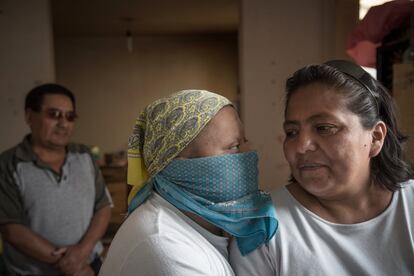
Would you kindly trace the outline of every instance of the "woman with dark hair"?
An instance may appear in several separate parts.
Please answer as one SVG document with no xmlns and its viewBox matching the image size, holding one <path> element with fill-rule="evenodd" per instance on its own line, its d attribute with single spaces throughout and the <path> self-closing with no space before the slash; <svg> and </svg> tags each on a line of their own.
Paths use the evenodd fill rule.
<svg viewBox="0 0 414 276">
<path fill-rule="evenodd" d="M 280 225 L 278 232 L 271 242 L 243 258 L 236 247 L 232 246 L 231 263 L 237 275 L 414 275 L 414 185 L 412 169 L 404 157 L 403 144 L 407 138 L 399 130 L 392 98 L 382 86 L 360 67 L 348 61 L 336 60 L 320 65 L 311 65 L 298 70 L 286 82 L 286 99 L 284 129 L 285 133 L 284 152 L 291 169 L 292 176 L 288 185 L 272 195 Z"/>
</svg>

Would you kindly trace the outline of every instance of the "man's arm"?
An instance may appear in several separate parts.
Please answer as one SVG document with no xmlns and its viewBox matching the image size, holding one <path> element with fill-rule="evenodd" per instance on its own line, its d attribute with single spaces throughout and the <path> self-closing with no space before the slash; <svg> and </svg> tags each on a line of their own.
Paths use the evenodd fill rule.
<svg viewBox="0 0 414 276">
<path fill-rule="evenodd" d="M 111 216 L 111 206 L 105 206 L 98 210 L 94 215 L 91 221 L 91 223 L 87 231 L 82 239 L 79 244 L 85 248 L 89 249 L 89 253 L 92 251 L 96 244 L 104 235 L 107 229 Z"/>
<path fill-rule="evenodd" d="M 56 247 L 48 241 L 35 233 L 27 227 L 21 224 L 10 223 L 0 225 L 0 231 L 3 239 L 12 245 L 18 251 L 39 261 L 52 264 L 58 262 L 62 255 L 60 254 L 52 254 L 56 249 Z"/>
<path fill-rule="evenodd" d="M 88 265 L 88 258 L 90 255 L 97 242 L 102 238 L 105 233 L 110 220 L 111 214 L 111 210 L 110 206 L 106 206 L 99 209 L 94 215 L 92 219 L 88 229 L 85 234 L 81 240 L 78 244 L 72 246 L 68 246 L 65 254 L 62 258 L 58 263 L 58 268 L 67 274 L 72 274 L 77 272 L 81 269 L 86 265 Z"/>
</svg>

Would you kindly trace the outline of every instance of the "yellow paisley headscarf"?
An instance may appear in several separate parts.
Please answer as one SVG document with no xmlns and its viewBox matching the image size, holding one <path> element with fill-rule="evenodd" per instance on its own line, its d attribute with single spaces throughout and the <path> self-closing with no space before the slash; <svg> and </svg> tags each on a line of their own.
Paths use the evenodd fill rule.
<svg viewBox="0 0 414 276">
<path fill-rule="evenodd" d="M 128 172 L 127 183 L 133 186 L 128 198 L 128 204 L 135 195 L 145 184 L 147 180 L 155 175 L 159 172 L 170 162 L 194 139 L 213 117 L 226 105 L 231 105 L 230 101 L 224 97 L 208 91 L 202 90 L 184 90 L 158 100 L 146 107 L 137 119 L 132 134 L 129 139 L 128 148 Z"/>
</svg>

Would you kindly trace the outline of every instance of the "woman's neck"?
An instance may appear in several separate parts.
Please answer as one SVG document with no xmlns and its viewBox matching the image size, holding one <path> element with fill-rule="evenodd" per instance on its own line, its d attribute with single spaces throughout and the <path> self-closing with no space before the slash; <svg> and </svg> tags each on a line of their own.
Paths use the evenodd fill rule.
<svg viewBox="0 0 414 276">
<path fill-rule="evenodd" d="M 187 216 L 202 227 L 210 232 L 215 235 L 220 236 L 224 236 L 224 231 L 218 227 L 214 225 L 197 215 L 190 212 L 188 212 L 184 211 L 185 215 Z"/>
<path fill-rule="evenodd" d="M 335 198 L 323 199 L 325 198 L 318 198 L 304 190 L 299 184 L 295 183 L 287 186 L 288 191 L 305 207 L 317 215 L 326 220 L 334 223 L 345 224 L 351 224 L 363 222 L 371 219 L 382 213 L 389 205 L 391 201 L 393 193 L 385 188 L 383 188 L 379 185 L 373 184 L 356 194 L 350 195 L 339 196 Z"/>
</svg>

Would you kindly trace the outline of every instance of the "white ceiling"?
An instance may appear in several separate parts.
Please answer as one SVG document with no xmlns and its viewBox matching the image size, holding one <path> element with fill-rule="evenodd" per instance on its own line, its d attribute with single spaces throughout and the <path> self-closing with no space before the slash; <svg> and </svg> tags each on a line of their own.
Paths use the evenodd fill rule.
<svg viewBox="0 0 414 276">
<path fill-rule="evenodd" d="M 234 0 L 51 0 L 55 36 L 64 36 L 101 35 L 105 36 L 124 35 L 128 25 L 130 26 L 133 35 L 153 34 L 196 34 L 237 32 L 239 19 L 239 0 Z M 129 25 L 127 18 L 132 18 Z"/>
</svg>

